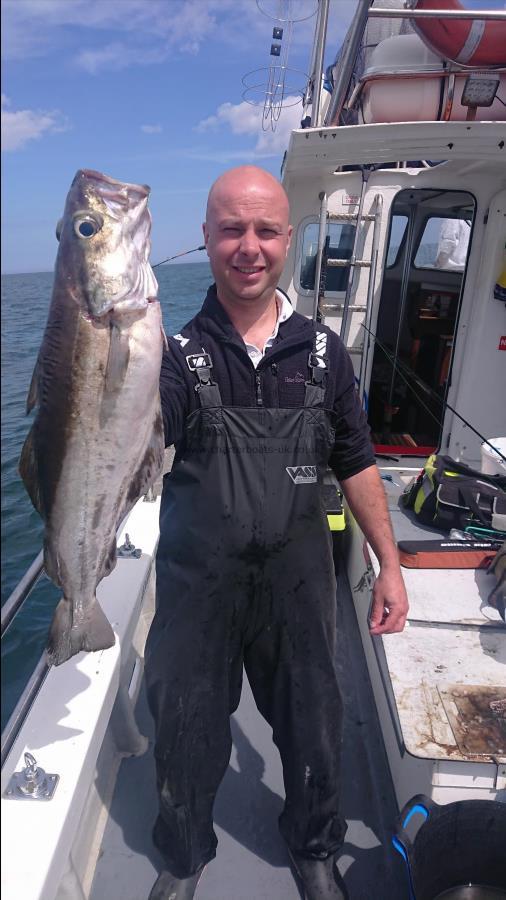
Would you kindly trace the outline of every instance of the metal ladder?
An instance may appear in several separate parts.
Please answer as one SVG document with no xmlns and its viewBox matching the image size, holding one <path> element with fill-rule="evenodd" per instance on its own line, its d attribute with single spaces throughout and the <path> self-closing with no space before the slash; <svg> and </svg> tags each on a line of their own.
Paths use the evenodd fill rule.
<svg viewBox="0 0 506 900">
<path fill-rule="evenodd" d="M 363 214 L 363 208 L 370 170 L 363 170 L 362 188 L 357 213 L 328 213 L 328 196 L 323 192 L 319 195 L 320 203 L 319 230 L 316 263 L 313 308 L 313 321 L 317 321 L 321 314 L 331 310 L 342 312 L 340 336 L 350 354 L 361 354 L 359 384 L 359 392 L 363 397 L 370 343 L 370 328 L 376 278 L 379 239 L 382 216 L 383 200 L 381 193 L 376 194 L 374 199 L 375 213 Z M 326 239 L 327 225 L 333 221 L 356 223 L 352 253 L 350 259 L 328 259 L 326 255 Z M 338 303 L 324 303 L 326 272 L 328 267 L 349 267 L 345 297 L 343 301 Z M 364 343 L 360 348 L 347 345 L 349 317 L 351 312 L 363 312 L 365 329 Z M 350 303 L 356 269 L 369 268 L 366 303 L 355 305 Z M 373 222 L 373 234 L 370 260 L 357 258 L 358 249 L 365 234 L 365 230 L 369 222 Z"/>
</svg>

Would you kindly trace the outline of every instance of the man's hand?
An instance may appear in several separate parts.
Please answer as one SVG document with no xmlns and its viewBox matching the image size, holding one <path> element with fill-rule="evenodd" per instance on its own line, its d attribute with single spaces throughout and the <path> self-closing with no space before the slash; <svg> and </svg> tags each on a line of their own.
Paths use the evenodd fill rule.
<svg viewBox="0 0 506 900">
<path fill-rule="evenodd" d="M 397 566 L 391 569 L 382 568 L 375 581 L 372 593 L 372 603 L 369 623 L 371 635 L 377 635 L 401 632 L 404 628 L 409 606 L 405 587 L 401 572 Z"/>
<path fill-rule="evenodd" d="M 405 587 L 400 568 L 397 548 L 393 534 L 383 485 L 377 467 L 373 465 L 341 482 L 341 486 L 352 512 L 379 561 L 380 571 L 373 588 L 373 596 L 370 619 L 370 633 L 374 635 L 399 632 L 403 630 L 408 610 L 408 601 Z"/>
</svg>

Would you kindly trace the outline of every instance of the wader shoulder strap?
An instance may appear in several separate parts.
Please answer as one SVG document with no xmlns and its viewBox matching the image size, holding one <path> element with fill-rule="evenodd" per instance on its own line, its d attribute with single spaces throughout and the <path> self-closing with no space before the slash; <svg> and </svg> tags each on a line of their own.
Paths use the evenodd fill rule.
<svg viewBox="0 0 506 900">
<path fill-rule="evenodd" d="M 184 354 L 187 367 L 194 374 L 196 379 L 195 390 L 198 396 L 201 407 L 216 407 L 222 405 L 221 395 L 217 383 L 213 380 L 212 373 L 213 366 L 211 356 L 203 349 L 196 348 L 195 342 L 184 338 L 180 335 L 176 335 L 175 338 L 179 343 Z M 196 352 L 190 352 L 193 348 Z"/>
<path fill-rule="evenodd" d="M 316 330 L 312 352 L 310 353 L 308 362 L 309 372 L 309 379 L 306 384 L 304 405 L 322 407 L 324 404 L 327 370 L 328 372 L 327 357 L 327 342 L 328 336 L 326 332 Z"/>
</svg>

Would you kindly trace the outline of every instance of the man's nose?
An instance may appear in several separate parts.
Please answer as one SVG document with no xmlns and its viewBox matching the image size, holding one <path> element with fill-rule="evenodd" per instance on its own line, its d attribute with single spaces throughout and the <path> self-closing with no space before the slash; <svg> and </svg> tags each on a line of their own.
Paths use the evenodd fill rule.
<svg viewBox="0 0 506 900">
<path fill-rule="evenodd" d="M 249 228 L 242 233 L 239 249 L 244 255 L 253 256 L 258 255 L 260 248 L 258 237 L 254 228 Z"/>
</svg>

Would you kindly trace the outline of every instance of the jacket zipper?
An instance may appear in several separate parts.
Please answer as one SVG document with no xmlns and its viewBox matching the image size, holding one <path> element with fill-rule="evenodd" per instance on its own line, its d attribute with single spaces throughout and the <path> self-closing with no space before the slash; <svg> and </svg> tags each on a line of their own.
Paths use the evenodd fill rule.
<svg viewBox="0 0 506 900">
<path fill-rule="evenodd" d="M 260 375 L 256 370 L 255 374 L 256 392 L 256 401 L 258 407 L 262 407 L 263 403 L 261 387 L 261 379 Z"/>
</svg>

